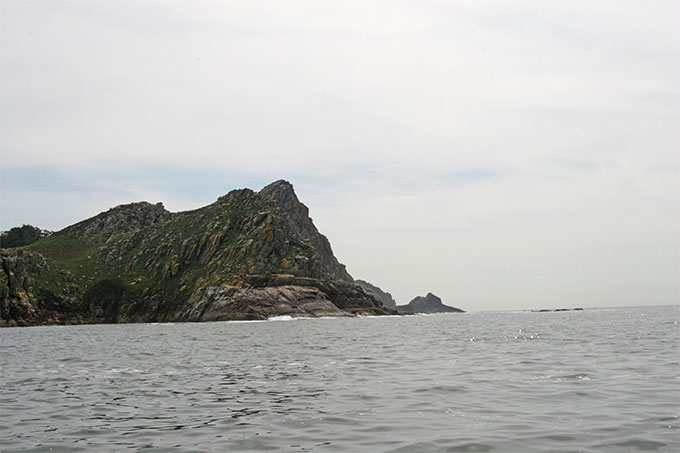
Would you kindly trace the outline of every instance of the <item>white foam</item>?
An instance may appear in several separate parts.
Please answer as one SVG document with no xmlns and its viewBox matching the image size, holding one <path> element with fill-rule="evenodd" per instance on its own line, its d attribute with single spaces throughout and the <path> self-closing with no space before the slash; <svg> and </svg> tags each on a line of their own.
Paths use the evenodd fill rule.
<svg viewBox="0 0 680 453">
<path fill-rule="evenodd" d="M 300 318 L 293 318 L 292 316 L 288 315 L 282 315 L 280 316 L 276 316 L 268 318 L 267 321 L 291 321 Z"/>
</svg>

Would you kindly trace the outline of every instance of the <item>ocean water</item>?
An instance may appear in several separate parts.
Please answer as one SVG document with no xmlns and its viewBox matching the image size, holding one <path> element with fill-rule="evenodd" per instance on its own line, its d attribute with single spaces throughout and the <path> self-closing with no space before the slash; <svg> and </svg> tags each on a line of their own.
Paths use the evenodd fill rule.
<svg viewBox="0 0 680 453">
<path fill-rule="evenodd" d="M 1 329 L 0 444 L 1 452 L 103 452 L 136 451 L 179 452 L 234 451 L 441 452 L 472 451 L 527 452 L 680 451 L 680 365 L 679 306 L 540 312 L 503 312 L 347 319 L 314 319 L 249 322 L 66 326 Z"/>
</svg>

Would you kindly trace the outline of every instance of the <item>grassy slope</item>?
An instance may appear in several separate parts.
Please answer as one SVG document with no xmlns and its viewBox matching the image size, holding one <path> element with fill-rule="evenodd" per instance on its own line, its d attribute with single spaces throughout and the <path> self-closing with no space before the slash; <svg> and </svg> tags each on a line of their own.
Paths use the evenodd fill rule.
<svg viewBox="0 0 680 453">
<path fill-rule="evenodd" d="M 265 206 L 256 196 L 247 194 L 222 202 L 218 202 L 200 209 L 178 214 L 168 221 L 151 225 L 137 231 L 114 234 L 107 242 L 99 235 L 84 239 L 78 238 L 81 231 L 105 212 L 22 248 L 38 252 L 55 261 L 58 265 L 37 277 L 35 287 L 59 293 L 63 287 L 64 275 L 72 274 L 72 281 L 83 291 L 102 280 L 117 279 L 139 295 L 148 290 L 188 295 L 199 285 L 239 284 L 246 273 L 289 273 L 305 274 L 304 262 L 312 258 L 313 252 L 310 247 L 289 236 L 281 238 L 282 220 L 272 209 Z"/>
</svg>

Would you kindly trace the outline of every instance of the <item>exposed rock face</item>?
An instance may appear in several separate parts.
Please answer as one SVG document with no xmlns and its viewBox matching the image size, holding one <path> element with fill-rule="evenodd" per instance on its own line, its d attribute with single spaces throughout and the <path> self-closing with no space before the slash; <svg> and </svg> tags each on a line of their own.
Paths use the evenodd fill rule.
<svg viewBox="0 0 680 453">
<path fill-rule="evenodd" d="M 74 315 L 77 310 L 77 299 L 79 295 L 79 288 L 73 284 L 71 274 L 60 270 L 57 266 L 38 253 L 28 251 L 12 249 L 0 249 L 0 326 L 27 325 L 58 322 L 65 319 L 77 319 Z M 43 278 L 48 278 L 60 288 L 59 294 L 44 288 L 40 283 Z"/>
<path fill-rule="evenodd" d="M 415 298 L 406 305 L 396 307 L 400 313 L 444 313 L 448 312 L 457 313 L 463 313 L 464 311 L 458 308 L 448 306 L 443 304 L 440 298 L 429 292 L 425 297 L 419 296 Z"/>
<path fill-rule="evenodd" d="M 20 323 L 29 322 L 36 318 L 37 312 L 37 301 L 31 292 L 32 281 L 30 276 L 39 273 L 47 264 L 43 257 L 39 255 L 32 257 L 21 251 L 5 250 L 0 250 L 0 259 L 2 263 L 0 270 L 0 314 L 3 320 L 12 319 Z"/>
<path fill-rule="evenodd" d="M 277 316 L 309 317 L 324 316 L 349 316 L 349 313 L 342 311 L 331 302 L 316 288 L 293 286 L 270 287 L 260 288 L 242 288 L 231 286 L 225 287 L 210 287 L 201 292 L 190 304 L 190 308 L 179 316 L 184 320 L 191 321 L 214 321 L 240 319 L 257 320 Z"/>
<path fill-rule="evenodd" d="M 107 240 L 111 235 L 121 233 L 132 231 L 136 231 L 147 226 L 170 219 L 173 215 L 163 207 L 162 203 L 151 204 L 147 202 L 138 202 L 115 207 L 92 218 L 69 227 L 65 231 L 81 239 L 87 239 L 96 235 L 100 236 L 102 240 Z"/>
<path fill-rule="evenodd" d="M 395 306 L 397 305 L 391 294 L 382 290 L 382 289 L 366 281 L 362 280 L 355 280 L 355 283 L 365 289 L 370 293 L 380 300 L 386 306 Z"/>
<path fill-rule="evenodd" d="M 177 316 L 179 320 L 196 321 L 212 321 L 234 319 L 266 319 L 273 316 L 312 317 L 329 316 L 352 316 L 358 314 L 384 315 L 398 313 L 383 306 L 359 287 L 349 282 L 316 279 L 283 275 L 270 275 L 268 276 L 249 276 L 248 281 L 253 285 L 248 287 L 211 287 L 198 290 L 189 301 L 185 310 Z"/>
<path fill-rule="evenodd" d="M 330 244 L 327 238 L 318 232 L 310 217 L 308 208 L 298 200 L 291 184 L 287 181 L 279 180 L 263 188 L 259 194 L 273 201 L 275 205 L 283 210 L 290 221 L 296 234 L 310 243 L 312 247 L 316 250 L 323 265 L 333 272 L 331 278 L 348 281 L 354 281 L 346 270 L 345 266 L 338 262 L 332 251 Z"/>
<path fill-rule="evenodd" d="M 357 284 L 340 280 L 319 279 L 302 277 L 298 277 L 291 275 L 271 274 L 269 275 L 250 275 L 245 278 L 248 284 L 255 288 L 289 286 L 313 287 L 322 292 L 333 304 L 342 309 L 355 313 L 365 312 L 368 314 L 395 314 L 396 312 L 385 307 L 380 301 Z"/>
<path fill-rule="evenodd" d="M 370 314 L 394 314 L 370 293 L 354 283 L 351 277 L 334 256 L 328 240 L 317 231 L 308 215 L 308 208 L 299 202 L 289 182 L 278 181 L 257 192 L 248 189 L 234 190 L 206 207 L 181 213 L 169 213 L 162 205 L 143 202 L 119 206 L 66 228 L 19 250 L 3 250 L 3 269 L 0 275 L 0 325 L 90 322 L 134 322 L 262 318 L 275 315 L 304 316 Z"/>
</svg>

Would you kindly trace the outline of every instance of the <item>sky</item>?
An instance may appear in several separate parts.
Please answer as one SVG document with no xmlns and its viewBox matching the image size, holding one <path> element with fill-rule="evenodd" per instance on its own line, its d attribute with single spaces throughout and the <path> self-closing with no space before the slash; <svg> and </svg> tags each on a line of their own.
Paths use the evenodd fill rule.
<svg viewBox="0 0 680 453">
<path fill-rule="evenodd" d="M 26 223 L 55 231 L 119 204 L 137 201 L 161 202 L 173 212 L 207 205 L 234 188 L 259 189 L 278 178 L 290 181 L 320 231 L 328 237 L 336 255 L 354 277 L 367 280 L 392 293 L 399 304 L 432 291 L 446 303 L 469 311 L 680 304 L 680 82 L 680 1 L 573 0 L 263 1 L 1 0 L 0 5 L 0 230 Z"/>
</svg>

